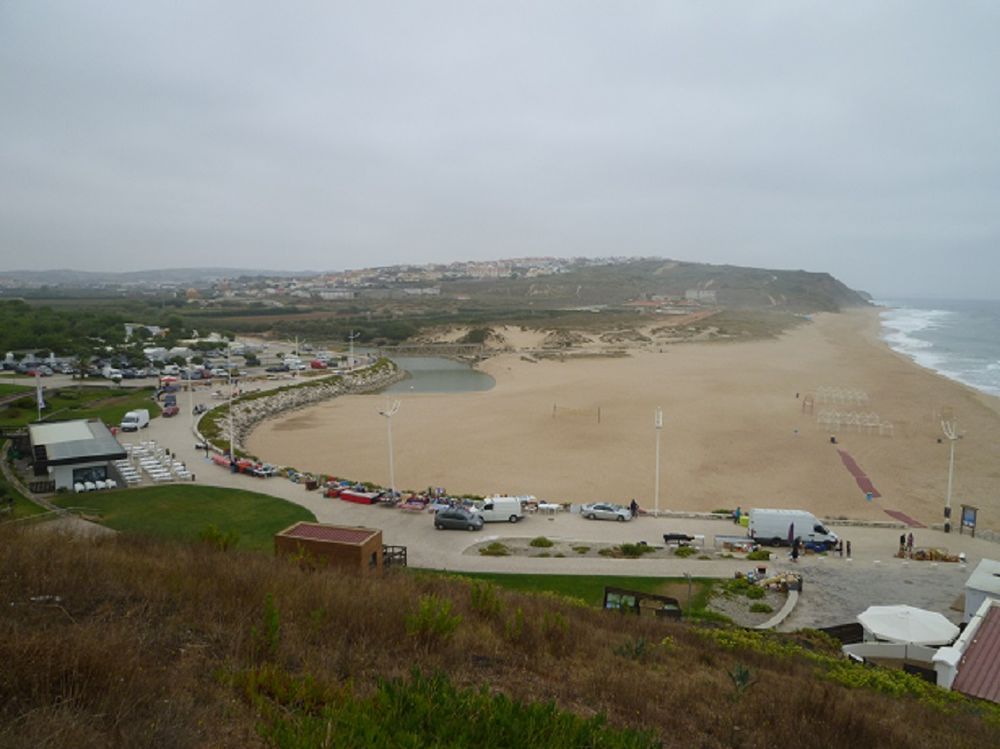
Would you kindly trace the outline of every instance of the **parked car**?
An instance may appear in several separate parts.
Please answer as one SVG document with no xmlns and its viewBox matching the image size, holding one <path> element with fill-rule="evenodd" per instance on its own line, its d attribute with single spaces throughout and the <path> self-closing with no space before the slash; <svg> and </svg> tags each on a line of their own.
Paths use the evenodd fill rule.
<svg viewBox="0 0 1000 749">
<path fill-rule="evenodd" d="M 171 417 L 176 416 L 179 412 L 179 408 L 175 403 L 174 405 L 170 405 L 163 408 L 162 413 L 163 417 Z"/>
<path fill-rule="evenodd" d="M 626 521 L 631 519 L 631 512 L 629 508 L 617 504 L 607 503 L 595 503 L 581 506 L 581 514 L 584 518 L 594 520 L 594 519 L 609 520 Z"/>
<path fill-rule="evenodd" d="M 217 367 L 212 370 L 212 377 L 229 377 L 229 370 L 224 367 Z"/>
<path fill-rule="evenodd" d="M 289 371 L 288 366 L 283 364 L 279 364 L 277 365 L 270 366 L 265 369 L 265 372 L 270 373 L 281 373 Z"/>
<path fill-rule="evenodd" d="M 450 507 L 439 511 L 435 514 L 434 523 L 436 529 L 456 529 L 473 531 L 482 529 L 484 522 L 481 516 L 468 510 L 463 507 Z"/>
</svg>

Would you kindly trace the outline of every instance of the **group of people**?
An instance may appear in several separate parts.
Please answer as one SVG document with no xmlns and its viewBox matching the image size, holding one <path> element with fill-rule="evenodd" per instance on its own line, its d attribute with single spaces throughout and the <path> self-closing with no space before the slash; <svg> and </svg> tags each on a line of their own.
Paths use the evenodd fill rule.
<svg viewBox="0 0 1000 749">
<path fill-rule="evenodd" d="M 913 557 L 914 537 L 912 531 L 908 534 L 901 534 L 899 538 L 899 550 L 898 555 L 902 557 Z"/>
</svg>

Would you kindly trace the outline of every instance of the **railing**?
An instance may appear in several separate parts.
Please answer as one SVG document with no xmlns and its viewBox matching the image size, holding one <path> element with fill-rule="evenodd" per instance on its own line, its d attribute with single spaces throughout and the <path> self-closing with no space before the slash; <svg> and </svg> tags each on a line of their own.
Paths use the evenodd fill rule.
<svg viewBox="0 0 1000 749">
<path fill-rule="evenodd" d="M 395 546 L 383 545 L 383 564 L 384 568 L 403 567 L 407 567 L 407 547 L 403 546 Z"/>
</svg>

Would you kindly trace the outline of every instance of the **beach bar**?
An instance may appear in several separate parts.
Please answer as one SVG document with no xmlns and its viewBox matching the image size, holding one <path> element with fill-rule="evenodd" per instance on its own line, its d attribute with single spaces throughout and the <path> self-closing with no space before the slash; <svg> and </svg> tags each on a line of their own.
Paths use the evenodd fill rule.
<svg viewBox="0 0 1000 749">
<path fill-rule="evenodd" d="M 290 526 L 275 535 L 275 553 L 279 556 L 295 556 L 302 555 L 318 562 L 364 574 L 381 573 L 383 566 L 382 530 L 360 527 L 351 527 L 302 521 Z"/>
</svg>

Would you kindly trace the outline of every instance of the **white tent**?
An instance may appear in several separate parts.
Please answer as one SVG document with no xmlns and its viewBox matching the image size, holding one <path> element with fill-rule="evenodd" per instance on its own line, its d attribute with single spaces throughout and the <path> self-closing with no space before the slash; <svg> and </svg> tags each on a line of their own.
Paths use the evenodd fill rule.
<svg viewBox="0 0 1000 749">
<path fill-rule="evenodd" d="M 905 605 L 890 605 L 888 606 L 871 606 L 856 617 L 867 633 L 879 640 L 900 643 L 906 643 L 931 646 L 949 644 L 959 635 L 959 629 L 941 614 Z"/>
</svg>

